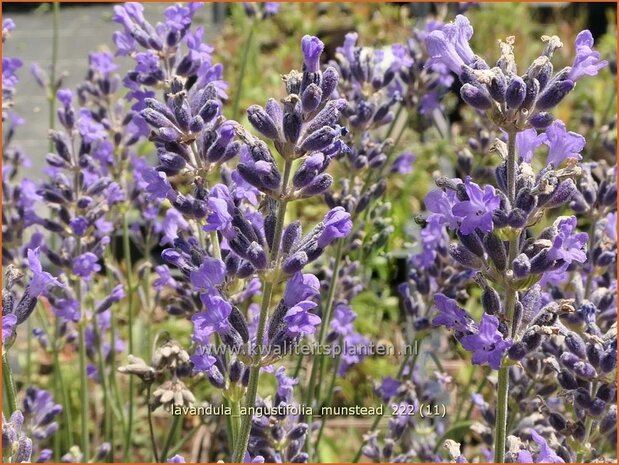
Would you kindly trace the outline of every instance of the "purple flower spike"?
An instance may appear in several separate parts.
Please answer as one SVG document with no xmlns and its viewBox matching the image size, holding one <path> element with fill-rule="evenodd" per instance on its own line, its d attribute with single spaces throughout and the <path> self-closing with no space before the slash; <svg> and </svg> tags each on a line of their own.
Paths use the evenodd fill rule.
<svg viewBox="0 0 619 465">
<path fill-rule="evenodd" d="M 476 330 L 476 326 L 473 320 L 466 311 L 458 306 L 456 301 L 447 297 L 441 293 L 437 293 L 434 298 L 435 304 L 439 311 L 439 315 L 434 318 L 432 322 L 433 326 L 444 326 L 450 329 L 463 332 L 472 332 Z"/>
<path fill-rule="evenodd" d="M 461 339 L 462 346 L 467 350 L 473 352 L 472 363 L 480 365 L 486 363 L 488 363 L 492 369 L 499 369 L 503 355 L 507 349 L 512 345 L 511 341 L 504 339 L 502 334 L 498 331 L 499 321 L 497 317 L 492 315 L 484 314 L 480 323 L 478 333 L 465 336 Z"/>
<path fill-rule="evenodd" d="M 352 223 L 349 213 L 345 211 L 343 207 L 335 207 L 326 214 L 323 221 L 324 229 L 318 238 L 318 245 L 323 248 L 328 245 L 336 239 L 348 236 L 352 229 Z"/>
<path fill-rule="evenodd" d="M 34 297 L 38 297 L 48 288 L 52 286 L 60 287 L 64 287 L 64 285 L 49 273 L 43 271 L 39 258 L 40 253 L 39 248 L 33 250 L 29 249 L 27 252 L 28 263 L 33 276 L 29 286 L 29 293 Z"/>
<path fill-rule="evenodd" d="M 608 61 L 600 60 L 600 53 L 592 49 L 594 42 L 592 35 L 589 30 L 582 30 L 577 36 L 575 43 L 576 55 L 567 79 L 576 81 L 586 75 L 593 76 L 597 75 L 600 69 L 608 65 Z"/>
<path fill-rule="evenodd" d="M 294 337 L 306 334 L 314 334 L 316 330 L 316 326 L 322 321 L 318 316 L 307 311 L 317 306 L 316 303 L 309 301 L 303 301 L 288 310 L 284 318 L 287 325 L 287 330 L 289 335 Z"/>
<path fill-rule="evenodd" d="M 305 35 L 301 41 L 301 45 L 304 61 L 304 71 L 312 73 L 319 71 L 319 65 L 320 57 L 324 49 L 324 45 L 321 40 L 314 36 Z"/>
<path fill-rule="evenodd" d="M 547 140 L 544 143 L 549 146 L 549 151 L 547 159 L 547 164 L 551 163 L 556 168 L 560 166 L 562 162 L 569 158 L 575 158 L 578 160 L 582 159 L 580 153 L 584 148 L 586 142 L 585 138 L 581 135 L 571 131 L 567 131 L 564 123 L 559 120 L 555 120 L 546 131 Z"/>
<path fill-rule="evenodd" d="M 483 190 L 468 178 L 465 181 L 465 190 L 469 197 L 469 200 L 456 203 L 452 210 L 453 214 L 462 218 L 460 230 L 463 234 L 468 235 L 474 232 L 476 228 L 483 232 L 491 232 L 494 226 L 492 220 L 493 212 L 499 208 L 500 204 L 500 197 L 496 195 L 494 187 L 487 185 Z"/>
</svg>

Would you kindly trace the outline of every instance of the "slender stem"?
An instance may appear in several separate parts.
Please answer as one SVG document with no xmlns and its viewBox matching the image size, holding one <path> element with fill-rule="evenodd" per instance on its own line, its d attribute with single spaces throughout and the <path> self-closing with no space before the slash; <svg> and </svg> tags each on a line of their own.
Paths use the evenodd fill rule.
<svg viewBox="0 0 619 465">
<path fill-rule="evenodd" d="M 337 378 L 339 368 L 341 361 L 341 351 L 337 356 L 334 365 L 331 380 L 329 384 L 328 393 L 328 397 L 326 403 L 327 407 L 332 405 L 334 395 L 335 385 Z M 317 451 L 319 451 L 318 447 L 323 434 L 327 419 L 326 414 L 321 417 L 321 422 L 316 441 L 315 447 Z M 343 342 L 340 337 L 340 344 L 343 344 Z"/>
<path fill-rule="evenodd" d="M 172 426 L 171 424 L 170 430 L 163 447 L 160 455 L 159 456 L 162 461 L 166 461 L 168 457 L 168 450 L 169 450 L 177 430 L 183 417 L 180 415 L 176 415 L 173 419 Z"/>
<path fill-rule="evenodd" d="M 263 351 L 262 346 L 265 328 L 272 297 L 274 284 L 275 279 L 271 276 L 264 284 L 263 295 L 258 326 L 256 334 L 256 359 L 250 369 L 250 377 L 248 389 L 246 395 L 246 407 L 249 409 L 255 406 L 260 370 L 260 360 Z M 272 266 L 278 267 L 279 250 L 283 231 L 284 220 L 288 201 L 286 197 L 293 161 L 287 159 L 285 162 L 283 180 L 282 197 L 279 201 L 279 205 L 274 236 L 270 253 L 270 260 Z M 232 463 L 239 463 L 243 460 L 248 444 L 252 421 L 252 415 L 250 413 L 241 419 L 241 424 L 236 444 L 232 458 Z"/>
<path fill-rule="evenodd" d="M 151 396 L 151 390 L 152 386 L 149 382 L 147 389 L 147 397 L 146 395 L 147 403 L 147 412 L 149 431 L 150 438 L 151 442 L 151 446 L 154 460 L 155 463 L 159 463 L 159 458 L 157 450 L 157 443 L 154 431 L 154 428 L 152 416 L 152 410 L 148 404 L 148 400 Z"/>
<path fill-rule="evenodd" d="M 126 270 L 127 288 L 128 324 L 128 350 L 129 354 L 134 354 L 133 333 L 133 282 L 129 230 L 129 215 L 126 211 L 123 221 L 123 241 L 124 255 Z M 128 417 L 127 422 L 127 427 L 125 431 L 124 452 L 124 461 L 128 461 L 131 441 L 134 411 L 134 377 L 130 375 L 129 381 Z"/>
<path fill-rule="evenodd" d="M 328 292 L 326 304 L 321 324 L 318 341 L 321 348 L 325 343 L 333 306 L 335 291 L 337 286 L 338 276 L 342 255 L 343 246 L 345 239 L 341 237 L 338 241 L 335 257 L 335 262 L 333 267 L 332 276 Z M 311 371 L 307 390 L 305 394 L 305 406 L 311 406 L 315 394 L 316 386 L 321 386 L 321 382 L 317 383 L 317 376 L 320 372 L 320 377 L 321 381 L 324 375 L 324 360 L 327 356 L 321 352 L 318 360 L 314 360 Z M 312 450 L 311 433 L 306 436 L 306 451 L 308 454 L 308 461 L 312 462 Z M 311 410 L 308 416 L 307 423 L 311 425 L 313 417 Z M 319 395 L 316 401 L 319 406 Z"/>
<path fill-rule="evenodd" d="M 79 355 L 80 377 L 80 386 L 81 394 L 80 398 L 81 418 L 81 450 L 85 458 L 90 457 L 90 450 L 89 431 L 88 424 L 90 419 L 89 412 L 89 398 L 87 372 L 86 373 L 87 365 L 86 342 L 85 334 L 86 326 L 85 315 L 82 313 L 82 319 L 79 323 Z M 82 292 L 78 292 L 78 300 L 82 309 L 80 293 Z M 81 282 L 78 282 L 78 290 L 81 286 Z"/>
<path fill-rule="evenodd" d="M 509 366 L 505 364 L 505 359 L 498 371 L 497 400 L 495 434 L 495 442 L 494 446 L 495 452 L 494 463 L 504 463 L 505 457 L 505 450 L 507 431 L 508 402 L 509 380 Z M 512 206 L 515 200 L 516 180 L 516 168 L 517 168 L 515 140 L 516 133 L 512 130 L 508 134 L 507 179 L 508 200 Z M 506 280 L 506 299 L 505 303 L 507 324 L 510 337 L 514 336 L 513 332 L 515 328 L 514 315 L 516 300 L 516 291 L 508 280 Z M 509 247 L 508 262 L 510 265 L 517 255 L 520 234 L 509 240 Z"/>
<path fill-rule="evenodd" d="M 49 129 L 53 130 L 55 126 L 56 114 L 55 108 L 57 85 L 56 80 L 56 71 L 58 58 L 59 44 L 59 24 L 60 2 L 52 2 L 52 27 L 53 31 L 52 42 L 52 52 L 50 68 L 48 95 L 48 123 Z M 49 145 L 49 152 L 53 151 L 53 143 L 50 138 Z"/>
<path fill-rule="evenodd" d="M 72 412 L 69 393 L 65 386 L 63 372 L 62 373 L 59 357 L 59 349 L 55 343 L 52 346 L 52 352 L 54 363 L 54 372 L 58 379 L 59 388 L 63 397 L 63 415 L 66 422 L 66 426 L 68 442 L 70 447 L 74 445 Z M 60 334 L 60 323 L 58 319 L 56 320 L 55 335 L 55 341 L 60 339 L 59 332 Z"/>
<path fill-rule="evenodd" d="M 27 336 L 27 342 L 26 365 L 26 383 L 28 386 L 31 385 L 32 375 L 32 355 L 33 347 L 32 349 L 33 341 L 34 337 L 31 337 L 32 331 L 32 322 L 30 318 L 26 322 L 28 338 Z"/>
<path fill-rule="evenodd" d="M 406 351 L 405 357 L 403 359 L 396 377 L 399 380 L 402 376 L 412 355 L 411 369 L 411 373 L 413 371 L 418 357 L 418 351 Z M 384 414 L 382 415 L 376 415 L 375 419 L 370 427 L 369 431 L 375 430 L 382 419 Z M 357 451 L 355 456 L 352 461 L 352 463 L 357 463 L 361 457 L 364 443 L 362 443 Z M 391 401 L 391 397 L 385 403 L 384 401 L 383 406 L 387 405 Z M 383 407 L 383 412 L 385 410 Z"/>
<path fill-rule="evenodd" d="M 391 135 L 396 126 L 400 116 L 405 106 L 402 104 L 400 104 L 392 122 L 391 123 L 385 135 L 385 139 L 389 138 Z"/>
<path fill-rule="evenodd" d="M 240 400 L 230 401 L 231 414 L 232 428 L 232 444 L 236 443 L 238 437 L 241 423 Z"/>
<path fill-rule="evenodd" d="M 589 231 L 589 234 L 587 252 L 588 254 L 592 254 L 595 241 L 595 232 L 597 225 L 598 218 L 596 214 L 592 219 Z M 595 268 L 593 264 L 593 268 L 587 274 L 585 283 L 584 296 L 585 300 L 589 297 L 591 290 L 594 276 Z"/>
<path fill-rule="evenodd" d="M 112 413 L 108 385 L 109 380 L 105 370 L 105 360 L 102 348 L 102 342 L 101 335 L 98 324 L 93 324 L 94 333 L 96 338 L 97 357 L 99 376 L 103 393 L 104 413 L 104 437 L 106 441 L 111 441 Z"/>
<path fill-rule="evenodd" d="M 239 115 L 238 115 L 241 96 L 242 94 L 244 78 L 249 55 L 249 51 L 252 46 L 252 42 L 255 26 L 255 21 L 251 19 L 251 22 L 247 37 L 244 43 L 240 66 L 235 89 L 232 111 L 232 119 L 237 120 Z"/>
<path fill-rule="evenodd" d="M 6 393 L 7 398 L 8 416 L 17 410 L 17 399 L 15 385 L 11 368 L 8 359 L 8 352 L 3 350 L 2 357 L 2 367 L 3 385 L 3 389 Z"/>
</svg>

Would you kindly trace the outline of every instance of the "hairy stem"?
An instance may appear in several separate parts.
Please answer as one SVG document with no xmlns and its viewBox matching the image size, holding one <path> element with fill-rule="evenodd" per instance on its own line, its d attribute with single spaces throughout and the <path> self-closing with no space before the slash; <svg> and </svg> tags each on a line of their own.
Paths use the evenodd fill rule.
<svg viewBox="0 0 619 465">
<path fill-rule="evenodd" d="M 495 449 L 494 463 L 504 463 L 505 459 L 505 450 L 507 431 L 508 399 L 509 383 L 509 366 L 505 364 L 505 359 L 499 369 L 498 376 L 496 417 L 494 450 Z M 508 200 L 512 206 L 515 200 L 517 160 L 516 162 L 515 131 L 509 131 L 508 136 L 507 181 Z M 506 298 L 505 302 L 506 314 L 509 336 L 513 337 L 514 323 L 514 314 L 516 302 L 516 291 L 508 280 L 506 280 Z M 510 267 L 517 254 L 520 234 L 516 234 L 509 242 L 508 264 Z"/>
<path fill-rule="evenodd" d="M 259 321 L 256 336 L 256 359 L 251 367 L 249 384 L 246 396 L 246 407 L 250 408 L 255 406 L 260 370 L 260 359 L 262 355 L 262 344 L 264 336 L 264 332 L 272 297 L 275 279 L 271 276 L 264 284 L 263 296 L 261 305 Z M 279 206 L 277 214 L 276 225 L 270 255 L 271 266 L 279 267 L 278 258 L 286 211 L 288 203 L 286 197 L 293 161 L 287 159 L 285 163 L 282 188 L 282 197 L 279 201 Z M 232 462 L 237 463 L 242 461 L 246 452 L 250 434 L 253 415 L 249 414 L 242 418 L 236 446 L 232 458 Z"/>
</svg>

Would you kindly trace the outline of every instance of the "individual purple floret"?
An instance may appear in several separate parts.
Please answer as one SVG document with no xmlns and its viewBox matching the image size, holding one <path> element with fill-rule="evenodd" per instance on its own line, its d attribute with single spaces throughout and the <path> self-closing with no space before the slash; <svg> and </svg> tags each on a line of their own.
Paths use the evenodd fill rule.
<svg viewBox="0 0 619 465">
<path fill-rule="evenodd" d="M 485 314 L 482 318 L 477 333 L 464 336 L 461 339 L 462 346 L 469 351 L 473 352 L 472 363 L 477 364 L 483 364 L 488 363 L 492 369 L 497 369 L 500 367 L 503 356 L 507 349 L 511 346 L 511 342 L 504 339 L 503 335 L 498 331 L 499 322 L 497 317 Z"/>
</svg>

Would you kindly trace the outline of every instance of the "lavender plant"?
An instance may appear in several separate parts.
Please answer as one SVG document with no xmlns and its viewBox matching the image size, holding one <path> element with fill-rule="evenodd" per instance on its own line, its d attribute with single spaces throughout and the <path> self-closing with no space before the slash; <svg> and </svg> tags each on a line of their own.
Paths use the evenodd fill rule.
<svg viewBox="0 0 619 465">
<path fill-rule="evenodd" d="M 308 462 L 337 460 L 396 462 L 592 462 L 616 457 L 616 120 L 612 103 L 602 109 L 588 82 L 605 82 L 607 64 L 587 29 L 565 48 L 557 36 L 543 36 L 542 52 L 519 74 L 513 36 L 499 42 L 499 60 L 492 67 L 478 54 L 472 24 L 488 5 L 446 21 L 451 9 L 434 5 L 409 18 L 408 7 L 389 5 L 307 7 L 266 2 L 232 6 L 230 28 L 242 22 L 244 39 L 216 48 L 205 41 L 216 31 L 204 23 L 209 4 L 167 4 L 159 21 L 139 2 L 114 5 L 112 49 L 102 47 L 84 57 L 85 77 L 75 88 L 67 88 L 55 44 L 52 68 L 32 65 L 31 74 L 50 104 L 50 151 L 31 166 L 17 141 L 28 123 L 13 112 L 19 93 L 21 59 L 3 57 L 3 459 L 9 462 Z M 325 18 L 345 11 L 356 26 L 332 32 Z M 380 411 L 373 418 L 332 416 L 331 407 Z M 247 106 L 249 77 L 266 101 Z M 267 65 L 275 63 L 281 72 L 283 86 L 272 87 Z M 265 76 L 248 76 L 264 56 Z M 4 18 L 3 43 L 16 25 Z M 571 66 L 553 70 L 568 57 Z M 284 36 L 295 37 L 290 51 Z M 426 192 L 429 177 L 437 187 Z"/>
<path fill-rule="evenodd" d="M 576 412 L 575 425 L 582 425 L 582 433 L 576 433 L 576 428 L 565 436 L 559 450 L 563 458 L 553 454 L 552 461 L 582 460 L 585 449 L 578 446 L 574 457 L 567 446 L 568 441 L 589 441 L 594 418 L 608 409 L 603 399 L 595 399 L 599 412 L 593 406 L 601 374 L 586 359 L 585 341 L 594 334 L 602 338 L 597 350 L 614 352 L 615 341 L 612 331 L 602 343 L 604 332 L 598 326 L 596 314 L 598 310 L 591 294 L 593 287 L 607 294 L 605 285 L 589 275 L 587 285 L 581 281 L 587 272 L 597 274 L 592 268 L 594 238 L 587 249 L 589 235 L 595 238 L 597 208 L 586 221 L 590 226 L 590 234 L 577 232 L 577 217 L 559 216 L 547 227 L 535 234 L 532 227 L 548 220 L 548 211 L 567 205 L 579 213 L 576 180 L 585 172 L 579 163 L 586 142 L 581 135 L 567 130 L 564 123 L 553 118 L 549 111 L 556 107 L 585 75 L 595 75 L 607 64 L 593 48 L 593 40 L 589 31 L 580 32 L 575 43 L 576 55 L 572 65 L 554 73 L 551 60 L 555 51 L 562 46 L 558 36 L 544 37 L 545 49 L 523 75 L 517 75 L 513 36 L 500 42 L 501 56 L 493 69 L 468 46 L 473 30 L 465 16 L 458 16 L 455 22 L 429 34 L 425 41 L 433 60 L 441 62 L 458 75 L 462 83 L 460 94 L 464 101 L 477 110 L 485 112 L 498 129 L 506 134 L 506 142 L 497 140 L 495 148 L 503 160 L 496 170 L 497 189 L 491 185 L 480 186 L 471 179 L 436 179 L 439 189 L 431 192 L 424 201 L 430 213 L 425 227 L 429 256 L 429 266 L 436 258 L 434 243 L 444 241 L 444 228 L 456 231 L 458 242 L 449 246 L 449 255 L 463 267 L 474 270 L 474 278 L 481 287 L 482 318 L 478 324 L 451 296 L 440 293 L 434 298 L 439 314 L 432 321 L 433 325 L 451 328 L 464 349 L 473 353 L 473 364 L 487 364 L 498 372 L 494 438 L 494 461 L 503 462 L 508 454 L 531 457 L 530 452 L 520 449 L 516 439 L 508 444 L 508 427 L 517 433 L 533 435 L 533 440 L 542 446 L 541 454 L 549 454 L 546 442 L 531 425 L 516 425 L 514 412 L 509 410 L 508 399 L 510 376 L 534 387 L 543 379 L 534 371 L 519 369 L 514 362 L 527 363 L 544 355 L 552 345 L 566 344 L 568 353 L 555 352 L 556 372 L 568 377 L 586 400 L 579 402 L 568 393 L 563 399 L 574 402 Z M 543 144 L 549 148 L 541 169 L 536 172 L 531 165 L 537 148 Z M 573 326 L 563 323 L 588 311 L 587 324 L 572 332 Z M 569 276 L 582 283 L 571 289 L 563 287 Z M 610 214 L 614 206 L 614 196 L 603 210 L 602 215 Z M 615 370 L 615 363 L 611 362 L 604 369 Z M 564 416 L 561 421 L 554 426 L 565 426 Z M 502 302 L 498 290 L 506 297 Z"/>
</svg>

